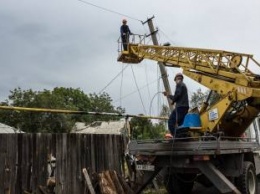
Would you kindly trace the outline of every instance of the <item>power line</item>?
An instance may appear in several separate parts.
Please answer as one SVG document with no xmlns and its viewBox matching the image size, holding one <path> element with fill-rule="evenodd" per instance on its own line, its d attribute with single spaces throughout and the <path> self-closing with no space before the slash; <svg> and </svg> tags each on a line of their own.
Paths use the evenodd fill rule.
<svg viewBox="0 0 260 194">
<path fill-rule="evenodd" d="M 147 65 L 145 62 L 145 74 L 146 78 L 147 88 L 149 100 L 151 100 L 150 87 L 149 89 L 148 80 L 147 67 Z"/>
<path fill-rule="evenodd" d="M 134 79 L 136 87 L 137 87 L 138 92 L 143 108 L 146 115 L 146 111 L 142 98 L 138 85 L 136 79 L 133 69 L 132 64 L 131 67 Z"/>
<path fill-rule="evenodd" d="M 122 72 L 121 76 L 122 74 L 121 79 L 120 90 L 120 107 L 122 107 L 122 98 L 121 97 L 122 97 L 123 83 L 123 79 L 124 75 L 123 72 Z M 124 63 L 122 66 L 122 70 L 123 70 L 124 66 Z"/>
<path fill-rule="evenodd" d="M 128 66 L 128 65 L 124 67 L 112 80 L 101 90 L 100 91 L 98 94 L 101 94 L 113 81 L 120 75 L 122 74 L 120 73 L 124 73 L 123 72 Z"/>
<path fill-rule="evenodd" d="M 160 27 L 160 31 L 173 45 L 174 43 L 174 41 L 163 31 Z"/>
<path fill-rule="evenodd" d="M 115 100 L 114 102 L 116 102 L 120 101 L 125 98 L 130 96 L 135 93 L 139 91 L 137 90 L 134 91 L 123 96 Z M 156 82 L 157 82 L 158 79 L 157 79 L 153 81 L 149 83 L 148 83 L 145 85 L 139 88 L 139 90 L 141 90 Z M 160 77 L 159 79 L 161 79 Z"/>
<path fill-rule="evenodd" d="M 105 11 L 119 15 L 126 17 L 130 19 L 142 22 L 142 20 L 140 20 L 134 17 L 124 14 L 121 13 L 107 8 L 102 7 L 86 1 L 81 0 L 77 0 L 81 2 L 97 8 L 102 10 Z"/>
</svg>

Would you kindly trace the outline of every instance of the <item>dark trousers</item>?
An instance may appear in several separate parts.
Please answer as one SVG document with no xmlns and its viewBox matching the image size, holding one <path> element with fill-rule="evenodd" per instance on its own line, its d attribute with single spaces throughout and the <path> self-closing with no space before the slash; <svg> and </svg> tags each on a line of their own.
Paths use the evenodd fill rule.
<svg viewBox="0 0 260 194">
<path fill-rule="evenodd" d="M 189 107 L 177 107 L 177 108 L 173 110 L 170 116 L 168 122 L 168 126 L 169 130 L 173 136 L 174 134 L 175 136 L 175 129 L 176 131 L 175 127 L 178 126 L 182 125 L 186 114 L 188 113 Z"/>
<path fill-rule="evenodd" d="M 127 51 L 127 45 L 129 41 L 129 37 L 126 35 L 122 35 L 124 36 L 121 36 L 123 47 L 124 51 Z"/>
</svg>

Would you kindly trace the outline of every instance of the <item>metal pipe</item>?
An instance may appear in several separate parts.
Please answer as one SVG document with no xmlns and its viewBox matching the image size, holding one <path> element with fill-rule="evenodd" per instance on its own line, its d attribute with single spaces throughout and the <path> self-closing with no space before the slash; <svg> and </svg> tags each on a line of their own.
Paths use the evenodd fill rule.
<svg viewBox="0 0 260 194">
<path fill-rule="evenodd" d="M 39 108 L 20 107 L 8 106 L 0 106 L 0 109 L 6 110 L 21 111 L 40 112 L 50 113 L 65 114 L 77 114 L 96 115 L 107 116 L 126 117 L 134 117 L 138 118 L 155 119 L 164 120 L 168 120 L 168 117 L 162 117 L 146 115 L 142 115 L 124 114 L 117 113 L 101 112 L 97 112 L 83 111 L 69 110 L 57 109 Z"/>
</svg>

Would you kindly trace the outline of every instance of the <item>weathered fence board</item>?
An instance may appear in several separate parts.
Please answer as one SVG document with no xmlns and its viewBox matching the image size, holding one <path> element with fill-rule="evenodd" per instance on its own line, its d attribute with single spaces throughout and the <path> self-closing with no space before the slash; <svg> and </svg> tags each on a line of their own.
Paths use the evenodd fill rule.
<svg viewBox="0 0 260 194">
<path fill-rule="evenodd" d="M 25 192 L 32 193 L 39 193 L 39 186 L 45 186 L 49 175 L 47 166 L 48 162 L 48 157 L 51 153 L 56 159 L 55 177 L 56 183 L 55 190 L 57 194 L 83 194 L 88 193 L 86 190 L 85 180 L 82 171 L 83 167 L 87 169 L 90 175 L 95 172 L 98 173 L 105 170 L 115 170 L 118 174 L 122 174 L 122 165 L 124 149 L 125 149 L 123 136 L 117 135 L 78 134 L 77 134 L 0 134 L 0 194 L 21 194 Z"/>
</svg>

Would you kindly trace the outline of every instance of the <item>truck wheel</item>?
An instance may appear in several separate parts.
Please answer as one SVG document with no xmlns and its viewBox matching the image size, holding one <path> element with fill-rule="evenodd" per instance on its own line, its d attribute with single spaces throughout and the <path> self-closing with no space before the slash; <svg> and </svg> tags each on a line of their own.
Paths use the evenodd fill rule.
<svg viewBox="0 0 260 194">
<path fill-rule="evenodd" d="M 170 174 L 172 175 L 168 175 L 164 178 L 164 182 L 167 192 L 170 194 L 190 194 L 192 190 L 194 184 L 194 180 L 196 176 L 197 175 L 191 174 Z"/>
<path fill-rule="evenodd" d="M 237 179 L 236 183 L 237 187 L 240 191 L 243 194 L 257 194 L 257 179 L 254 165 L 252 162 L 246 161 L 245 160 L 243 167 L 243 172 Z"/>
</svg>

